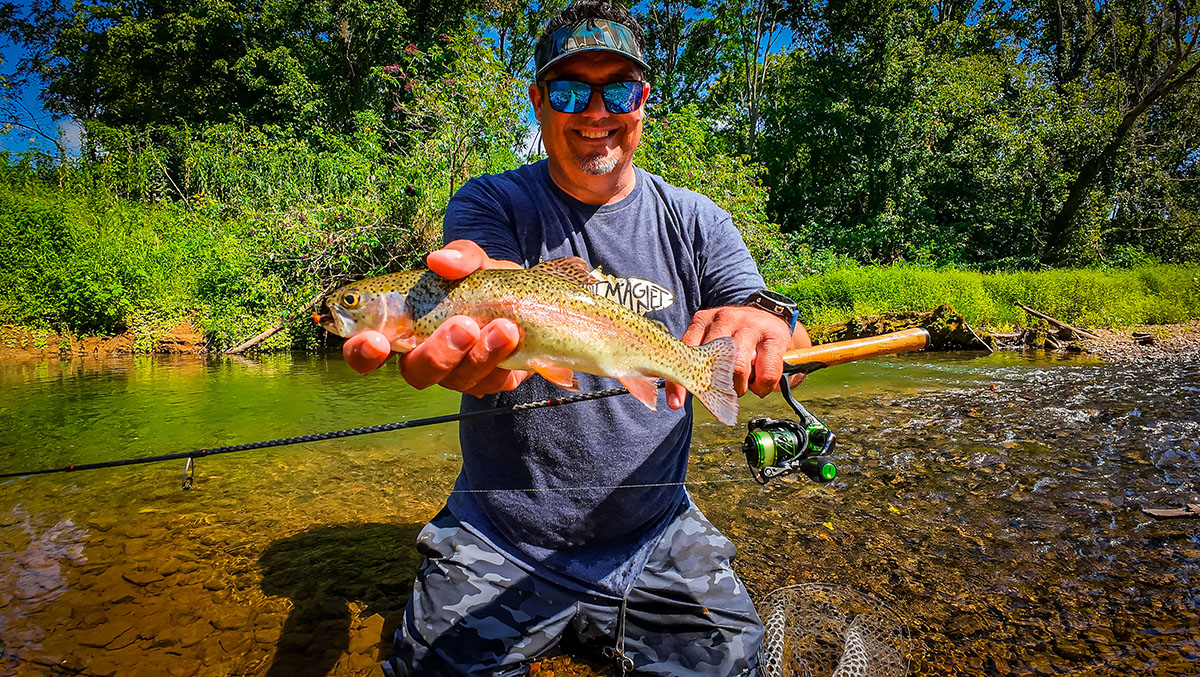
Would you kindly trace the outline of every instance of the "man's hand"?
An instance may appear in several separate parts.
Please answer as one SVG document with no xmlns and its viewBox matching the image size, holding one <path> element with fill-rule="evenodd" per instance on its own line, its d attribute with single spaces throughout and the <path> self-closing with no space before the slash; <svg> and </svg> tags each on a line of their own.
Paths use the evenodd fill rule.
<svg viewBox="0 0 1200 677">
<path fill-rule="evenodd" d="M 521 339 L 520 329 L 507 319 L 495 319 L 481 329 L 472 317 L 454 316 L 442 323 L 432 335 L 410 352 L 400 357 L 401 372 L 406 381 L 418 389 L 436 385 L 478 396 L 513 389 L 528 377 L 528 372 L 502 369 L 496 366 L 515 351 Z M 448 279 L 460 279 L 478 270 L 507 268 L 520 269 L 517 263 L 489 258 L 477 244 L 468 240 L 457 240 L 428 255 L 426 261 L 431 271 Z M 365 374 L 381 366 L 391 355 L 390 345 L 380 332 L 364 331 L 348 339 L 343 346 L 344 359 L 354 369 Z"/>
<path fill-rule="evenodd" d="M 719 308 L 702 310 L 696 313 L 689 327 L 682 336 L 682 341 L 688 345 L 696 346 L 724 336 L 733 336 L 737 345 L 737 354 L 734 376 L 734 387 L 739 397 L 749 389 L 760 397 L 765 397 L 778 388 L 782 374 L 784 353 L 788 350 L 811 346 L 805 327 L 798 324 L 794 332 L 789 332 L 788 322 L 761 309 L 745 306 L 726 306 Z M 686 390 L 678 384 L 668 383 L 666 389 L 668 406 L 676 410 L 684 405 Z M 791 385 L 798 385 L 803 379 L 803 374 L 791 377 Z"/>
</svg>

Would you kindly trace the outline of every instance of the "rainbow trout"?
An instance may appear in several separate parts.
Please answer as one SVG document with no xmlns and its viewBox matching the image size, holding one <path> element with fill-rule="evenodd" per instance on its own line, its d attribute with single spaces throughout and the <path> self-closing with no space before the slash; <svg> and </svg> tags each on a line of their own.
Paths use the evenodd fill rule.
<svg viewBox="0 0 1200 677">
<path fill-rule="evenodd" d="M 406 271 L 376 277 L 342 286 L 328 297 L 314 319 L 330 332 L 347 338 L 367 329 L 382 332 L 396 352 L 407 353 L 428 337 L 444 321 L 454 315 L 467 315 L 483 325 L 497 317 L 512 320 L 522 333 L 518 349 L 500 365 L 507 369 L 528 369 L 569 390 L 578 390 L 575 371 L 616 378 L 638 399 L 654 411 L 657 399 L 656 376 L 679 384 L 695 395 L 718 420 L 730 426 L 737 422 L 737 397 L 732 383 L 736 346 L 732 337 L 720 338 L 698 347 L 690 347 L 673 337 L 661 323 L 651 320 L 589 290 L 589 268 L 581 258 L 571 257 L 544 262 L 527 270 L 480 270 L 460 280 L 447 280 L 427 271 Z"/>
</svg>

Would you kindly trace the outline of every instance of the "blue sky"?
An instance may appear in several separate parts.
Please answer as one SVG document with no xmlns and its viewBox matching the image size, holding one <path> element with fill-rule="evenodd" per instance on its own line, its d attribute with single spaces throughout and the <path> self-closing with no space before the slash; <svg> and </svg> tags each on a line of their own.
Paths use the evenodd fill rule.
<svg viewBox="0 0 1200 677">
<path fill-rule="evenodd" d="M 77 153 L 79 148 L 79 124 L 71 119 L 55 120 L 44 109 L 38 98 L 41 83 L 35 80 L 32 84 L 15 92 L 14 96 L 17 119 L 20 123 L 36 127 L 50 136 L 62 134 L 62 138 L 69 152 Z M 21 152 L 32 150 L 37 150 L 53 154 L 58 154 L 51 142 L 31 132 L 14 127 L 5 134 L 0 134 L 0 151 L 10 151 Z M 21 48 L 6 41 L 0 41 L 0 69 L 6 74 L 11 74 L 25 54 Z M 20 1 L 18 5 L 25 9 L 27 3 Z M 4 123 L 11 122 L 7 118 Z"/>
</svg>

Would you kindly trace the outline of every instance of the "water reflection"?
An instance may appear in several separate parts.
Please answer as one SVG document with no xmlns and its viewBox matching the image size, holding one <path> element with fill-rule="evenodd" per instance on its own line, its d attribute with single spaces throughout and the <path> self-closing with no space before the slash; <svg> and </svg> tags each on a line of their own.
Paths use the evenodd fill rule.
<svg viewBox="0 0 1200 677">
<path fill-rule="evenodd" d="M 739 545 L 738 569 L 756 597 L 792 583 L 825 582 L 869 592 L 895 608 L 913 629 L 915 674 L 1192 674 L 1200 651 L 1200 546 L 1191 521 L 1153 522 L 1139 508 L 1200 501 L 1200 371 L 1193 365 L 1108 366 L 1081 360 L 1053 363 L 1000 353 L 991 357 L 932 355 L 847 365 L 812 375 L 798 393 L 840 436 L 840 478 L 828 487 L 791 479 L 763 488 L 751 482 L 739 450 L 743 433 L 698 412 L 690 489 L 711 519 Z M 414 534 L 440 507 L 459 467 L 455 427 L 441 426 L 201 459 L 194 491 L 179 491 L 182 462 L 0 482 L 0 672 L 20 669 L 123 673 L 135 666 L 161 674 L 369 674 L 386 649 L 415 573 Z M 258 359 L 137 358 L 0 365 L 0 472 L 209 447 L 436 415 L 456 409 L 458 396 L 441 390 L 411 391 L 391 368 L 363 378 L 338 361 L 299 354 Z M 789 413 L 780 398 L 743 398 L 741 418 Z"/>
</svg>

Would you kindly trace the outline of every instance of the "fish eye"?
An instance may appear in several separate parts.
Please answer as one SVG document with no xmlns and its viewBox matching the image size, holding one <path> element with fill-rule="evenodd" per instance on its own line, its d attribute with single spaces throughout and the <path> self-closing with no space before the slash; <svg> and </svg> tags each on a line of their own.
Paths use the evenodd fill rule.
<svg viewBox="0 0 1200 677">
<path fill-rule="evenodd" d="M 353 309 L 357 307 L 360 301 L 359 295 L 351 292 L 343 295 L 342 300 L 342 305 L 350 309 Z"/>
</svg>

